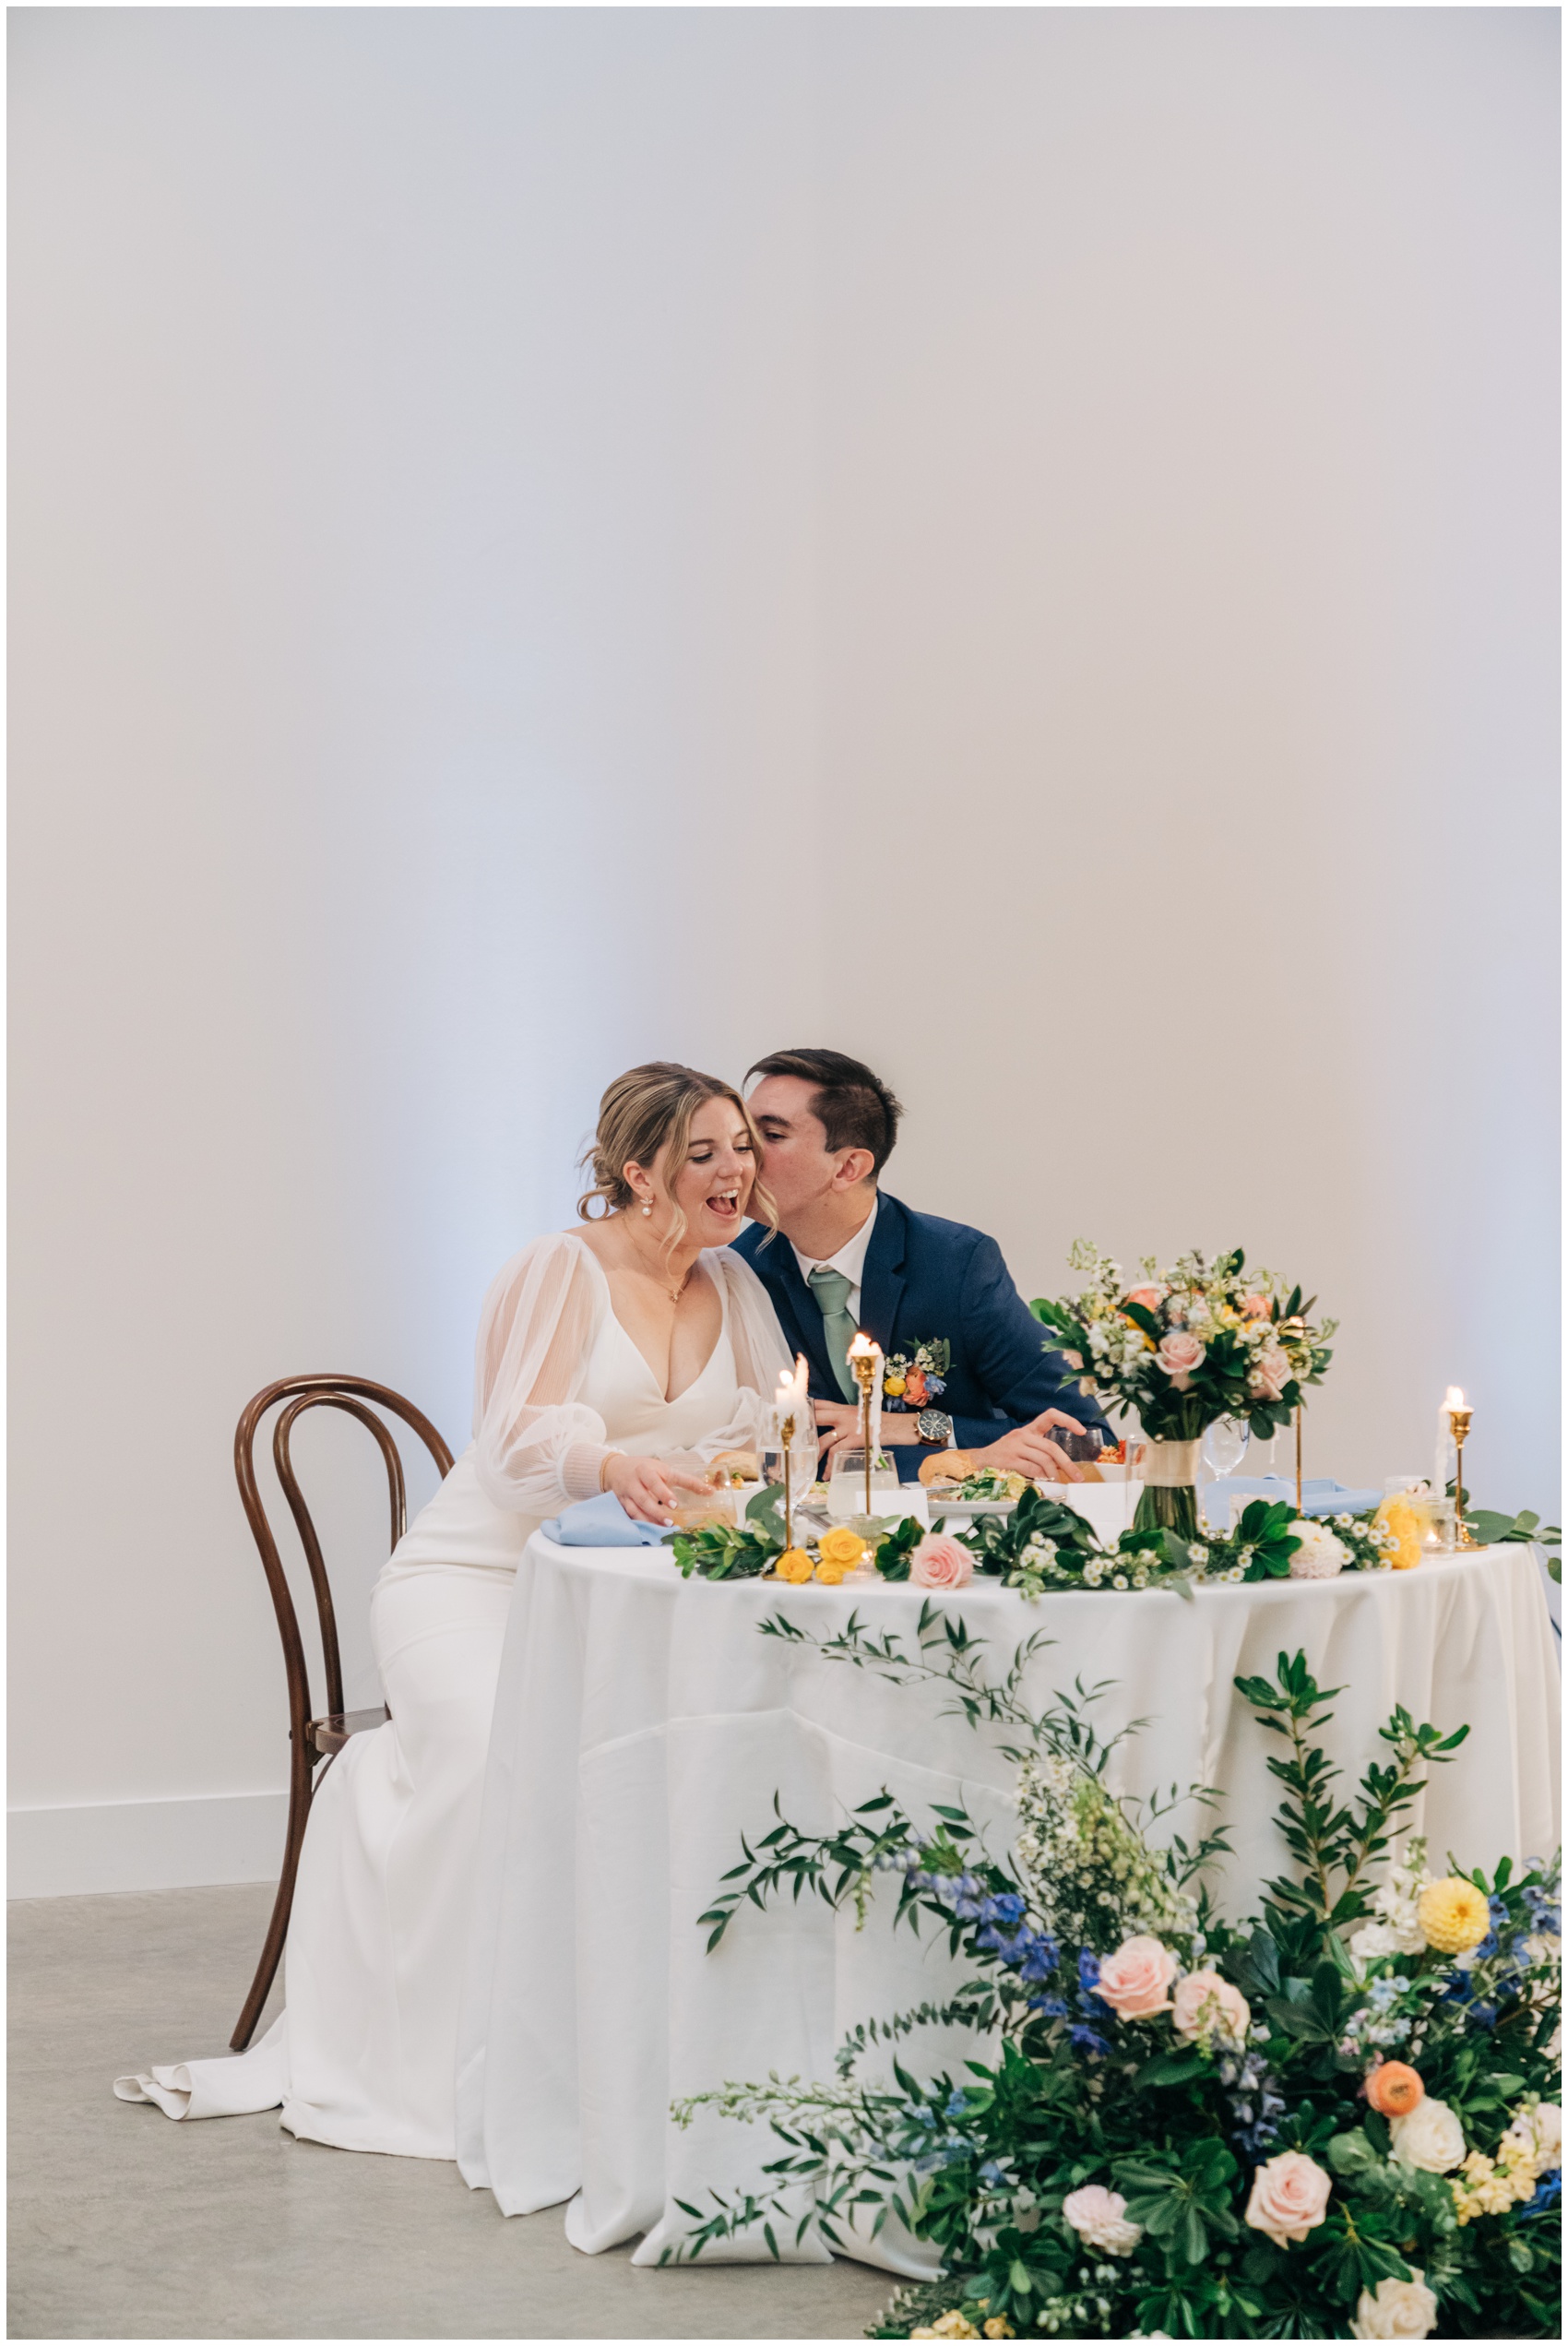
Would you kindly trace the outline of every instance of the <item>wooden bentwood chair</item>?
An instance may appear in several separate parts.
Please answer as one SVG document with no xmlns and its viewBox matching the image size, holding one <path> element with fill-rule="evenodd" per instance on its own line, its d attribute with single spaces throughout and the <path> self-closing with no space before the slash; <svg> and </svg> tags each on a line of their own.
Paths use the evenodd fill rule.
<svg viewBox="0 0 1568 2346">
<path fill-rule="evenodd" d="M 354 1734 L 385 1724 L 390 1714 L 385 1707 L 345 1712 L 335 1612 L 320 1542 L 292 1468 L 290 1439 L 300 1416 L 319 1406 L 339 1410 L 365 1425 L 380 1447 L 389 1485 L 391 1545 L 394 1549 L 406 1530 L 406 1488 L 402 1462 L 393 1434 L 367 1402 L 400 1420 L 420 1436 L 444 1478 L 451 1471 L 453 1458 L 437 1429 L 411 1403 L 388 1388 L 357 1376 L 323 1374 L 278 1380 L 255 1395 L 240 1416 L 235 1436 L 234 1461 L 241 1499 L 263 1564 L 279 1626 L 287 1679 L 291 1750 L 286 1844 L 281 1875 L 259 1965 L 230 2043 L 235 2052 L 245 2050 L 274 1981 L 286 1938 L 303 1840 L 321 1761 L 330 1762 Z M 277 1475 L 299 1533 L 315 1597 L 326 1680 L 327 1711 L 313 1717 L 305 1654 L 292 1598 L 257 1483 L 254 1454 L 256 1434 L 268 1410 L 286 1402 L 273 1430 L 272 1451 Z"/>
</svg>

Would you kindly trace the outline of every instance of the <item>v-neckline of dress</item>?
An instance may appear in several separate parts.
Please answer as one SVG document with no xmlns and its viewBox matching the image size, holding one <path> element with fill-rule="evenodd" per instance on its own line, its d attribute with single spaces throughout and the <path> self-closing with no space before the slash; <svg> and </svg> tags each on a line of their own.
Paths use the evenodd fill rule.
<svg viewBox="0 0 1568 2346">
<path fill-rule="evenodd" d="M 712 1279 L 704 1267 L 703 1273 L 718 1292 L 721 1313 L 720 1328 L 712 1348 L 698 1372 L 678 1394 L 668 1394 L 661 1385 L 655 1369 L 614 1309 L 613 1296 L 605 1269 L 594 1250 L 579 1239 L 603 1282 L 609 1316 L 628 1345 L 664 1407 L 671 1408 L 690 1395 L 706 1377 L 726 1336 L 728 1326 L 728 1300 L 720 1282 Z M 702 1260 L 700 1254 L 694 1269 L 697 1268 Z"/>
</svg>

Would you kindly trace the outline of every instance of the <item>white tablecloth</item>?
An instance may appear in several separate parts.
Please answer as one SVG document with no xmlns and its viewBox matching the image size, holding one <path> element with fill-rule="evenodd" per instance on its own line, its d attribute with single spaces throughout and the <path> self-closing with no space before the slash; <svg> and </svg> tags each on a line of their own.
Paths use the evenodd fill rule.
<svg viewBox="0 0 1568 2346">
<path fill-rule="evenodd" d="M 515 2214 L 569 2199 L 567 2238 L 592 2253 L 644 2233 L 640 2262 L 688 2226 L 672 2203 L 754 2184 L 779 2146 L 767 2133 L 704 2114 L 684 2133 L 669 2122 L 670 2100 L 770 2072 L 827 2078 L 839 2037 L 853 2024 L 941 1995 L 952 1976 L 944 1947 L 889 1924 L 892 1885 L 881 1888 L 864 1931 L 815 1899 L 741 1912 L 712 1957 L 696 1921 L 749 1837 L 769 1830 L 776 1790 L 791 1822 L 822 1832 L 885 1786 L 918 1816 L 931 1801 L 964 1802 L 1001 1851 L 1011 1839 L 1010 1767 L 986 1735 L 938 1714 L 941 1699 L 760 1635 L 758 1624 L 778 1612 L 819 1633 L 843 1626 L 851 1612 L 911 1638 L 923 1594 L 887 1586 L 684 1582 L 662 1552 L 564 1550 L 536 1534 L 520 1562 L 491 1745 L 473 1949 L 457 2074 L 461 2171 Z M 1220 1787 L 1234 1854 L 1217 1880 L 1228 1911 L 1253 1909 L 1260 1878 L 1285 1867 L 1265 1736 L 1231 1686 L 1235 1673 L 1272 1675 L 1278 1653 L 1303 1648 L 1321 1685 L 1343 1686 L 1328 1742 L 1351 1790 L 1396 1701 L 1419 1721 L 1472 1729 L 1455 1761 L 1435 1769 L 1411 1826 L 1466 1865 L 1550 1852 L 1558 1840 L 1559 1669 L 1535 1552 L 1515 1545 L 1400 1573 L 1175 1593 L 1071 1592 L 1032 1605 L 987 1581 L 946 1600 L 1002 1661 L 1035 1629 L 1054 1640 L 1033 1662 L 1028 1696 L 1040 1708 L 1053 1687 L 1115 1680 L 1095 1713 L 1103 1733 L 1143 1716 L 1154 1723 L 1122 1747 L 1111 1780 L 1134 1794 L 1201 1780 Z M 974 2044 L 916 2037 L 910 2066 L 953 2066 Z M 871 2261 L 924 2270 L 926 2251 L 881 2242 Z"/>
</svg>

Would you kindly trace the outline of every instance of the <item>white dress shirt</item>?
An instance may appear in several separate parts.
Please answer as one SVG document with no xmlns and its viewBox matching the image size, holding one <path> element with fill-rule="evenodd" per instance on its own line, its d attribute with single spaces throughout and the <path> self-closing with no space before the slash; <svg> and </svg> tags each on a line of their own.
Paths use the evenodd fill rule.
<svg viewBox="0 0 1568 2346">
<path fill-rule="evenodd" d="M 845 1303 L 845 1309 L 859 1326 L 861 1316 L 861 1281 L 865 1256 L 874 1227 L 878 1207 L 876 1199 L 862 1227 L 832 1257 L 822 1260 L 807 1256 L 797 1247 L 792 1247 L 803 1280 L 809 1285 L 811 1271 L 819 1268 L 832 1269 L 849 1278 L 851 1283 Z M 813 1290 L 813 1301 L 817 1300 Z"/>
</svg>

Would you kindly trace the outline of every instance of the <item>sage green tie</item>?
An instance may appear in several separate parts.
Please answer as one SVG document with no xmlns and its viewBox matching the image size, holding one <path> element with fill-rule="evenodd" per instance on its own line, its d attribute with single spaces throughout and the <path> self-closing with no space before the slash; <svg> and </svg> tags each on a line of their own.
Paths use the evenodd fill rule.
<svg viewBox="0 0 1568 2346">
<path fill-rule="evenodd" d="M 859 1393 L 855 1379 L 848 1364 L 847 1352 L 856 1332 L 856 1323 L 844 1306 L 853 1282 L 843 1273 L 819 1265 L 809 1273 L 809 1284 L 823 1316 L 826 1348 L 837 1382 L 846 1399 L 854 1400 Z"/>
</svg>

